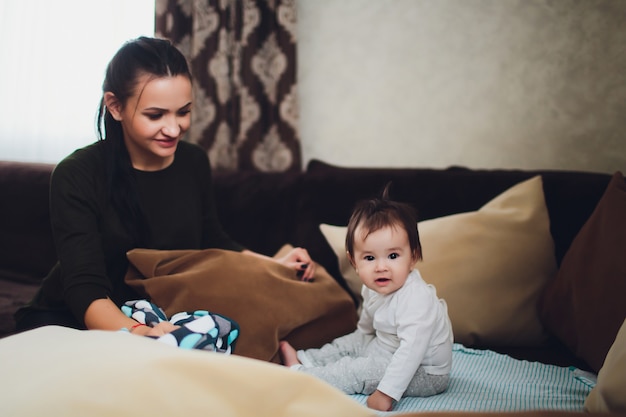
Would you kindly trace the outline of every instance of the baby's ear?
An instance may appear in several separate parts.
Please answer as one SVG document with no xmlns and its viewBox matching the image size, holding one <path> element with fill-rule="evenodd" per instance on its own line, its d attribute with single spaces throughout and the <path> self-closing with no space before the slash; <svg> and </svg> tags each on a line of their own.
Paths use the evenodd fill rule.
<svg viewBox="0 0 626 417">
<path fill-rule="evenodd" d="M 417 249 L 413 252 L 412 257 L 413 265 L 417 264 L 418 262 L 418 261 L 422 260 L 422 256 L 421 251 L 420 249 Z"/>
<path fill-rule="evenodd" d="M 349 261 L 353 268 L 357 268 L 356 267 L 353 257 L 350 255 L 349 251 L 346 251 L 346 255 Z"/>
</svg>

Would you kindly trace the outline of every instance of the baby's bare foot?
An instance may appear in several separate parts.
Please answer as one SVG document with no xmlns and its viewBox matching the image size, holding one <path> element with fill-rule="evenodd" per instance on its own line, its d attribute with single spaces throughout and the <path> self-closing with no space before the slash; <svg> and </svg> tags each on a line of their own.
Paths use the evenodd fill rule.
<svg viewBox="0 0 626 417">
<path fill-rule="evenodd" d="M 281 341 L 279 344 L 279 350 L 283 365 L 290 367 L 294 365 L 300 364 L 299 360 L 298 360 L 296 351 L 289 343 L 285 341 Z"/>
</svg>

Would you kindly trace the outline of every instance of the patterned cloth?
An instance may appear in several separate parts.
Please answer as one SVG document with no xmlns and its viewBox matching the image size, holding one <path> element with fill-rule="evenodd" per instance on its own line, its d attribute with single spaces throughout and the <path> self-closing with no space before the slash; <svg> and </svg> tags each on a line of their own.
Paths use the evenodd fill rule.
<svg viewBox="0 0 626 417">
<path fill-rule="evenodd" d="M 444 393 L 429 397 L 404 397 L 394 407 L 393 412 L 381 412 L 380 415 L 390 415 L 420 412 L 520 412 L 538 410 L 545 412 L 552 410 L 576 412 L 583 416 L 585 400 L 595 385 L 595 375 L 573 367 L 562 367 L 517 359 L 489 350 L 472 349 L 457 343 L 453 347 L 453 362 L 449 387 Z M 360 394 L 350 395 L 362 405 L 366 404 L 367 396 Z"/>
<path fill-rule="evenodd" d="M 168 319 L 163 310 L 154 304 L 146 300 L 134 300 L 126 302 L 121 308 L 122 312 L 139 323 L 145 324 L 152 327 L 161 322 L 167 321 L 181 327 L 163 336 L 152 338 L 167 344 L 187 349 L 198 349 L 227 354 L 231 354 L 234 350 L 239 333 L 239 325 L 233 320 L 221 315 L 203 310 L 177 313 Z"/>
</svg>

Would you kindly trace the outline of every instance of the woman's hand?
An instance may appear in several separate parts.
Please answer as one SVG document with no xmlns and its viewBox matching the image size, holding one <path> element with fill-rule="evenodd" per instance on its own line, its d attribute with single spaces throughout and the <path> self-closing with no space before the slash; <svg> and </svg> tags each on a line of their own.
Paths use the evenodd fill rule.
<svg viewBox="0 0 626 417">
<path fill-rule="evenodd" d="M 367 401 L 367 405 L 369 408 L 381 411 L 391 411 L 393 407 L 393 398 L 385 394 L 378 390 L 376 390 L 368 397 Z"/>
<path fill-rule="evenodd" d="M 307 249 L 296 247 L 284 256 L 280 258 L 276 258 L 276 261 L 286 266 L 295 270 L 298 277 L 304 281 L 310 281 L 313 279 L 315 272 L 315 264 L 309 255 Z"/>
<path fill-rule="evenodd" d="M 285 255 L 281 257 L 271 257 L 248 250 L 241 252 L 247 254 L 265 259 L 270 259 L 296 271 L 296 275 L 303 281 L 311 281 L 314 277 L 316 265 L 315 264 L 309 255 L 306 249 L 298 247 L 292 249 Z"/>
<path fill-rule="evenodd" d="M 130 333 L 138 335 L 158 337 L 171 332 L 179 327 L 167 322 L 163 322 L 159 323 L 153 327 L 142 325 L 136 326 L 137 322 L 131 318 L 127 317 L 109 298 L 94 300 L 87 309 L 84 319 L 87 329 L 111 330 L 116 331 L 123 328 L 129 329 Z"/>
</svg>

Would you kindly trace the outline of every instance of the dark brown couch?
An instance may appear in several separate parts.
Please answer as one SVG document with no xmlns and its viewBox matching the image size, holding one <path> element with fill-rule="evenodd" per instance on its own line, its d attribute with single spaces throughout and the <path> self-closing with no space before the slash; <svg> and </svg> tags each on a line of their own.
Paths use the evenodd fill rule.
<svg viewBox="0 0 626 417">
<path fill-rule="evenodd" d="M 214 182 L 222 223 L 232 236 L 250 249 L 272 255 L 285 243 L 306 247 L 316 261 L 323 265 L 344 288 L 349 291 L 338 269 L 336 257 L 319 230 L 319 223 L 344 225 L 356 200 L 374 195 L 389 181 L 393 181 L 393 198 L 415 204 L 422 220 L 475 210 L 516 183 L 538 174 L 542 174 L 546 203 L 549 213 L 557 263 L 561 262 L 572 241 L 595 208 L 611 178 L 609 174 L 580 172 L 503 170 L 474 170 L 458 167 L 443 169 L 423 169 L 345 168 L 328 165 L 320 161 L 311 161 L 304 172 L 283 174 L 279 173 L 216 173 Z M 14 162 L 0 162 L 0 338 L 13 333 L 12 312 L 32 296 L 39 282 L 56 260 L 50 231 L 48 208 L 48 181 L 54 165 Z M 518 357 L 561 365 L 575 365 L 588 369 L 588 365 L 562 344 L 557 337 L 552 337 L 544 346 L 532 348 L 501 347 L 497 348 Z"/>
</svg>

